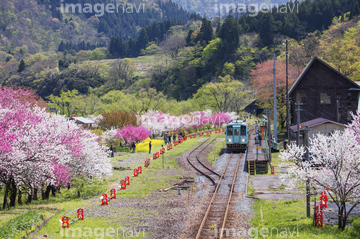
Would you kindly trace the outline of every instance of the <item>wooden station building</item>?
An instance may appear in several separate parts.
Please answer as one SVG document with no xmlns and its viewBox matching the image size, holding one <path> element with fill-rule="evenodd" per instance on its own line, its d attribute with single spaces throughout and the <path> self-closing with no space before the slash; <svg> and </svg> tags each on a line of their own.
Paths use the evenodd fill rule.
<svg viewBox="0 0 360 239">
<path fill-rule="evenodd" d="M 359 108 L 359 100 L 360 86 L 356 83 L 333 68 L 322 60 L 316 57 L 314 57 L 304 69 L 292 86 L 288 93 L 291 101 L 290 124 L 293 125 L 297 124 L 297 112 L 294 110 L 298 108 L 294 103 L 303 103 L 300 107 L 300 123 L 320 118 L 321 118 L 342 124 L 348 124 L 352 119 L 350 111 L 355 113 Z"/>
</svg>

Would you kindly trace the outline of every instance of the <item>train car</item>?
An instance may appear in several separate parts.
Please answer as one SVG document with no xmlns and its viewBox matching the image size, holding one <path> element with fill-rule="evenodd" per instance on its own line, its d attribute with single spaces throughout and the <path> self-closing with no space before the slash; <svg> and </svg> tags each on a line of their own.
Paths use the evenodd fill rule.
<svg viewBox="0 0 360 239">
<path fill-rule="evenodd" d="M 248 132 L 248 126 L 246 122 L 240 121 L 236 121 L 229 123 L 226 127 L 226 148 L 231 151 L 243 151 L 243 152 L 247 149 L 249 137 Z"/>
</svg>

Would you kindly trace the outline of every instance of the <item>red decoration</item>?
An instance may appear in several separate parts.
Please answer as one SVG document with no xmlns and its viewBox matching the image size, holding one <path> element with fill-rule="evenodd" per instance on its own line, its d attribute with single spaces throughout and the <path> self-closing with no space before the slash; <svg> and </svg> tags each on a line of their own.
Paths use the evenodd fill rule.
<svg viewBox="0 0 360 239">
<path fill-rule="evenodd" d="M 102 204 L 100 205 L 108 205 L 108 201 L 107 194 L 102 194 Z"/>
<path fill-rule="evenodd" d="M 80 207 L 77 211 L 77 215 L 78 213 L 77 218 L 79 220 L 84 220 L 84 210 L 81 208 Z"/>
<path fill-rule="evenodd" d="M 324 192 L 321 192 L 320 201 L 320 207 L 323 208 L 327 208 L 327 204 L 328 198 L 326 194 L 326 191 L 322 191 Z"/>
<path fill-rule="evenodd" d="M 316 226 L 319 227 L 323 227 L 323 210 L 321 206 L 316 206 Z"/>
<path fill-rule="evenodd" d="M 63 216 L 62 219 L 62 228 L 69 228 L 69 218 L 67 216 Z"/>
<path fill-rule="evenodd" d="M 136 167 L 133 171 L 133 177 L 138 177 L 138 170 Z"/>
<path fill-rule="evenodd" d="M 144 167 L 146 167 L 147 168 L 150 164 L 150 158 L 147 158 L 145 161 Z"/>
<path fill-rule="evenodd" d="M 275 174 L 275 173 L 274 170 L 275 172 L 273 165 L 271 168 L 271 174 Z"/>
<path fill-rule="evenodd" d="M 121 190 L 125 190 L 126 188 L 126 180 L 121 180 Z"/>
<path fill-rule="evenodd" d="M 126 185 L 130 185 L 130 178 L 131 177 L 127 176 L 125 178 Z"/>
<path fill-rule="evenodd" d="M 142 166 L 139 166 L 137 169 L 138 173 L 141 174 L 142 174 Z"/>
<path fill-rule="evenodd" d="M 116 199 L 116 189 L 111 189 L 110 192 L 110 199 Z"/>
</svg>

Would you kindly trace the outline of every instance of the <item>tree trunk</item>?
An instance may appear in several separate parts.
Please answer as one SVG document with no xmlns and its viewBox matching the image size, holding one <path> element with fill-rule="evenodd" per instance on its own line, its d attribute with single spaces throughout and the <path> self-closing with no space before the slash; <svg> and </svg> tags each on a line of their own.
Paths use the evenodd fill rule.
<svg viewBox="0 0 360 239">
<path fill-rule="evenodd" d="M 4 199 L 3 202 L 3 209 L 7 208 L 5 207 L 8 206 L 9 211 L 10 209 L 10 208 L 7 202 L 7 198 L 9 189 L 9 187 L 7 184 L 5 187 Z"/>
<path fill-rule="evenodd" d="M 46 190 L 43 197 L 43 200 L 48 199 L 49 199 L 49 196 L 51 191 L 51 187 L 49 184 L 46 188 Z"/>
<path fill-rule="evenodd" d="M 344 202 L 342 203 L 343 207 L 342 222 L 342 229 L 345 229 L 346 225 L 346 220 L 347 218 L 346 213 L 347 215 L 346 211 L 347 213 L 346 206 L 346 202 Z"/>
<path fill-rule="evenodd" d="M 343 213 L 344 207 L 343 209 L 343 204 L 341 201 L 341 205 L 338 211 L 338 227 L 339 229 L 343 229 Z"/>
<path fill-rule="evenodd" d="M 51 188 L 52 197 L 53 195 L 55 198 L 56 194 L 56 190 L 57 191 L 56 187 L 52 185 Z"/>
<path fill-rule="evenodd" d="M 26 204 L 30 204 L 32 201 L 33 195 L 33 191 L 34 190 L 30 189 L 30 193 L 28 193 L 28 198 L 26 202 Z"/>
<path fill-rule="evenodd" d="M 41 196 L 42 200 L 45 200 L 46 198 L 46 194 L 44 190 L 41 190 Z"/>
<path fill-rule="evenodd" d="M 24 204 L 22 202 L 22 192 L 19 188 L 18 197 L 18 204 L 20 205 Z"/>
<path fill-rule="evenodd" d="M 12 181 L 11 186 L 10 193 L 11 191 L 10 198 L 10 205 L 11 207 L 15 207 L 16 206 L 16 202 L 17 190 L 16 185 L 14 181 Z"/>
<path fill-rule="evenodd" d="M 38 191 L 39 190 L 35 188 L 33 191 L 34 192 L 32 198 L 32 200 L 38 200 L 38 195 L 37 197 Z"/>
</svg>

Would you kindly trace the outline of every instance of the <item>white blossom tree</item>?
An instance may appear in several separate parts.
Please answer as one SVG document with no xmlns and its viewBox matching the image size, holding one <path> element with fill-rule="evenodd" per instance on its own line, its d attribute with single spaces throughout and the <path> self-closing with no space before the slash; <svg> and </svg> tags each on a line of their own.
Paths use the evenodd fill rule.
<svg viewBox="0 0 360 239">
<path fill-rule="evenodd" d="M 358 137 L 351 128 L 344 131 L 336 131 L 329 136 L 319 134 L 310 140 L 310 145 L 308 148 L 310 158 L 309 161 L 304 160 L 304 155 L 306 152 L 306 148 L 302 146 L 297 146 L 294 144 L 289 145 L 287 150 L 283 151 L 280 156 L 285 163 L 289 161 L 295 163 L 295 166 L 290 166 L 288 170 L 288 174 L 282 175 L 281 179 L 288 189 L 299 187 L 303 187 L 308 179 L 312 187 L 318 192 L 328 190 L 328 194 L 332 200 L 337 205 L 339 218 L 338 221 L 338 227 L 344 229 L 346 225 L 346 221 L 349 215 L 359 202 L 360 196 L 360 145 L 356 138 Z M 347 201 L 353 205 L 349 208 L 346 208 Z"/>
</svg>

